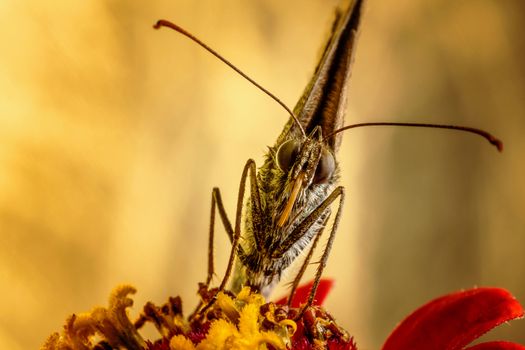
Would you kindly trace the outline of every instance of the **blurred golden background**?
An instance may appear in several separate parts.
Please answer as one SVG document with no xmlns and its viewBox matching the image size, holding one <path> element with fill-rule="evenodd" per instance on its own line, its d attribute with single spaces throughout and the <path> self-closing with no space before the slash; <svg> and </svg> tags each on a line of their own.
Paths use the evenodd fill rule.
<svg viewBox="0 0 525 350">
<path fill-rule="evenodd" d="M 220 186 L 228 212 L 233 213 L 241 169 L 250 156 L 260 164 L 266 145 L 272 145 L 287 118 L 286 111 L 189 40 L 167 30 L 153 31 L 152 24 L 161 17 L 175 21 L 211 45 L 293 107 L 314 68 L 320 46 L 327 36 L 337 1 L 238 1 L 128 1 L 51 2 L 3 0 L 0 4 L 0 286 L 0 348 L 12 350 L 38 348 L 50 332 L 60 329 L 67 315 L 104 304 L 112 287 L 125 281 L 138 287 L 134 314 L 146 300 L 162 303 L 169 295 L 182 295 L 187 311 L 195 307 L 197 282 L 205 279 L 207 230 L 212 186 Z M 520 0 L 415 1 L 368 0 L 349 95 L 348 122 L 403 121 L 462 124 L 490 130 L 505 141 L 505 151 L 500 155 L 482 139 L 452 131 L 375 128 L 347 132 L 339 158 L 342 165 L 342 182 L 348 192 L 343 218 L 326 273 L 338 282 L 326 306 L 355 337 L 360 349 L 378 349 L 397 322 L 418 306 L 435 297 L 458 289 L 489 285 L 507 288 L 525 304 L 525 63 L 525 3 Z M 525 343 L 525 321 L 516 321 L 488 335 Z M 215 259 L 222 270 L 230 247 L 220 225 Z"/>
</svg>

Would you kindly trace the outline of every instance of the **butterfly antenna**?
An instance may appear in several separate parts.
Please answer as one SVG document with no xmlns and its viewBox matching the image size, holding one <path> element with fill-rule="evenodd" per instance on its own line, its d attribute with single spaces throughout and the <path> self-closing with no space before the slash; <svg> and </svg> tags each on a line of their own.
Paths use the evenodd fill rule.
<svg viewBox="0 0 525 350">
<path fill-rule="evenodd" d="M 167 27 L 174 30 L 179 33 L 187 37 L 202 47 L 220 60 L 244 78 L 250 82 L 283 107 L 290 115 L 293 119 L 299 128 L 303 136 L 306 137 L 306 134 L 304 129 L 300 123 L 297 117 L 289 107 L 277 97 L 269 91 L 255 81 L 226 59 L 213 49 L 196 37 L 184 29 L 173 23 L 169 21 L 165 20 L 158 20 L 156 24 L 153 26 L 155 29 L 159 29 L 162 27 Z"/>
<path fill-rule="evenodd" d="M 349 125 L 336 130 L 327 136 L 324 140 L 328 139 L 341 132 L 349 129 L 368 126 L 394 126 L 417 127 L 446 129 L 448 129 L 461 131 L 475 134 L 484 138 L 497 148 L 501 153 L 503 150 L 503 142 L 488 132 L 480 129 L 462 126 L 450 125 L 431 124 L 421 123 L 406 123 L 384 122 L 371 122 L 369 123 L 361 123 Z"/>
</svg>

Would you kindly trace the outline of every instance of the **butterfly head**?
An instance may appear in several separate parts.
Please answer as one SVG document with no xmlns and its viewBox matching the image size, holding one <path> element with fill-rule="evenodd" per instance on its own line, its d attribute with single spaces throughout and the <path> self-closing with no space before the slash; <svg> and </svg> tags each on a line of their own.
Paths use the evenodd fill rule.
<svg viewBox="0 0 525 350">
<path fill-rule="evenodd" d="M 333 183 L 337 165 L 333 151 L 323 140 L 321 127 L 315 127 L 308 136 L 301 140 L 294 138 L 285 141 L 278 148 L 275 155 L 275 161 L 278 167 L 286 178 L 283 195 L 286 199 L 284 205 L 277 218 L 277 227 L 283 227 L 288 221 L 289 223 L 292 212 L 300 210 L 307 201 L 308 191 L 318 189 L 324 187 Z"/>
</svg>

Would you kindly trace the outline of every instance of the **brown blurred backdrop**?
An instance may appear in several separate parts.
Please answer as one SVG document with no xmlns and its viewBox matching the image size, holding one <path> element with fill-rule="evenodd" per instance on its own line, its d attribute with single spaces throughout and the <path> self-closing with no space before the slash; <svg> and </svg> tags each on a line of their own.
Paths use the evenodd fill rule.
<svg viewBox="0 0 525 350">
<path fill-rule="evenodd" d="M 106 303 L 108 293 L 117 283 L 130 282 L 139 289 L 133 314 L 148 299 L 161 303 L 170 295 L 181 294 L 188 310 L 194 306 L 196 285 L 205 278 L 207 228 L 212 186 L 221 187 L 229 213 L 233 212 L 241 168 L 250 156 L 260 163 L 266 146 L 273 143 L 287 117 L 280 107 L 193 43 L 169 30 L 154 31 L 151 27 L 157 18 L 168 18 L 194 32 L 290 105 L 295 103 L 313 69 L 321 43 L 325 40 L 337 1 L 158 1 L 150 4 L 140 1 L 51 2 L 2 0 L 0 10 L 0 349 L 36 349 L 51 331 L 59 330 L 67 315 Z M 389 120 L 463 124 L 490 130 L 505 141 L 505 153 L 499 154 L 483 140 L 466 134 L 434 130 L 366 129 L 347 132 L 340 156 L 344 185 L 349 190 L 343 218 L 326 274 L 338 280 L 327 306 L 355 337 L 361 349 L 378 349 L 392 328 L 404 315 L 431 298 L 459 289 L 485 285 L 505 287 L 525 304 L 525 140 L 525 4 L 522 0 L 402 1 L 368 0 L 350 88 L 348 122 Z M 525 321 L 516 321 L 488 335 L 525 343 Z M 218 234 L 216 258 L 220 268 L 224 268 L 228 250 L 226 235 Z"/>
</svg>

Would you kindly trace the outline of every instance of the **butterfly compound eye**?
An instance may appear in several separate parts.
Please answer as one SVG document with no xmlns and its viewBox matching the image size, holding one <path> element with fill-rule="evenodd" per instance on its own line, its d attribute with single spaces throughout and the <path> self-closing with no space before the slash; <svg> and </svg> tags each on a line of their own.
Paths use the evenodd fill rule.
<svg viewBox="0 0 525 350">
<path fill-rule="evenodd" d="M 335 169 L 335 161 L 334 157 L 332 153 L 326 149 L 323 149 L 321 157 L 317 166 L 313 181 L 314 183 L 318 184 L 327 182 L 332 175 Z"/>
<path fill-rule="evenodd" d="M 290 140 L 283 143 L 278 149 L 276 157 L 278 166 L 283 172 L 287 173 L 291 168 L 299 152 L 300 146 L 299 142 L 292 140 Z"/>
</svg>

